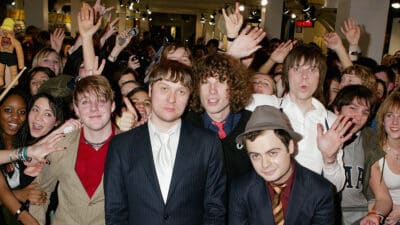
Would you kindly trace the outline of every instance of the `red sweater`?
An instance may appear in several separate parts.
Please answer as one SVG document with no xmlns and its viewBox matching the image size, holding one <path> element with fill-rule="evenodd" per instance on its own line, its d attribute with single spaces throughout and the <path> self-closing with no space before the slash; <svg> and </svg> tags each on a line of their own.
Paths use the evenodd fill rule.
<svg viewBox="0 0 400 225">
<path fill-rule="evenodd" d="M 91 198 L 97 189 L 102 179 L 104 172 L 105 161 L 107 153 L 108 148 L 110 141 L 115 134 L 115 130 L 113 126 L 112 133 L 105 143 L 104 143 L 100 149 L 96 150 L 90 145 L 85 143 L 83 128 L 81 132 L 76 162 L 75 169 L 78 176 L 89 197 Z"/>
</svg>

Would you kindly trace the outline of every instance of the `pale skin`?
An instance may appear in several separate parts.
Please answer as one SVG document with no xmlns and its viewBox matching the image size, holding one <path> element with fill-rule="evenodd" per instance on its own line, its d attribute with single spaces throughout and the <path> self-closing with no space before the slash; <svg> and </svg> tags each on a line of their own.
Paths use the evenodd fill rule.
<svg viewBox="0 0 400 225">
<path fill-rule="evenodd" d="M 339 59 L 343 66 L 343 68 L 346 68 L 353 65 L 353 64 L 348 54 L 345 49 L 343 44 L 342 41 L 339 36 L 336 32 L 331 32 L 333 33 L 328 33 L 324 35 L 324 40 L 328 48 L 333 49 L 331 50 L 335 51 L 339 58 Z"/>
</svg>

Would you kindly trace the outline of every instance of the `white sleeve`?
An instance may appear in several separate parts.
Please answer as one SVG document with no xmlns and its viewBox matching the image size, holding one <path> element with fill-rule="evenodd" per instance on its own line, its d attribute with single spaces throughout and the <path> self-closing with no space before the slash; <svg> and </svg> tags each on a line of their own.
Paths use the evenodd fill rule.
<svg viewBox="0 0 400 225">
<path fill-rule="evenodd" d="M 336 186 L 336 190 L 337 192 L 341 191 L 344 186 L 345 182 L 345 173 L 343 161 L 343 149 L 340 149 L 337 155 L 337 159 L 335 163 L 331 165 L 328 166 L 324 164 L 323 167 L 323 176 L 333 184 Z"/>
</svg>

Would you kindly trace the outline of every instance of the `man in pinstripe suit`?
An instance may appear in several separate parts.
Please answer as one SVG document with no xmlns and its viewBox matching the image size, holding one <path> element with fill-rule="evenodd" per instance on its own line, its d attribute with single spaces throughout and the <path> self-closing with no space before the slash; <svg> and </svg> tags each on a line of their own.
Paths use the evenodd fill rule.
<svg viewBox="0 0 400 225">
<path fill-rule="evenodd" d="M 147 123 L 141 126 L 117 136 L 111 142 L 106 162 L 105 176 L 104 181 L 105 195 L 106 225 L 155 225 L 166 224 L 177 225 L 224 224 L 225 213 L 224 200 L 226 179 L 224 174 L 221 144 L 216 134 L 204 129 L 195 127 L 181 119 L 189 98 L 192 86 L 192 74 L 191 69 L 175 61 L 168 61 L 157 65 L 149 75 L 149 92 L 152 103 L 152 113 Z"/>
</svg>

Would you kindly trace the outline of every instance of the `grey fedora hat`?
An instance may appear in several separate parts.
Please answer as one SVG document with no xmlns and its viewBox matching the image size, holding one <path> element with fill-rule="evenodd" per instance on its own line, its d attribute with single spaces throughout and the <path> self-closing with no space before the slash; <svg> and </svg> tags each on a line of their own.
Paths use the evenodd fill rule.
<svg viewBox="0 0 400 225">
<path fill-rule="evenodd" d="M 256 107 L 245 127 L 245 131 L 236 137 L 237 144 L 244 145 L 244 136 L 250 132 L 268 130 L 282 129 L 289 133 L 293 140 L 297 142 L 303 138 L 299 133 L 295 132 L 291 126 L 290 122 L 286 115 L 278 109 L 278 108 L 266 105 Z"/>
</svg>

